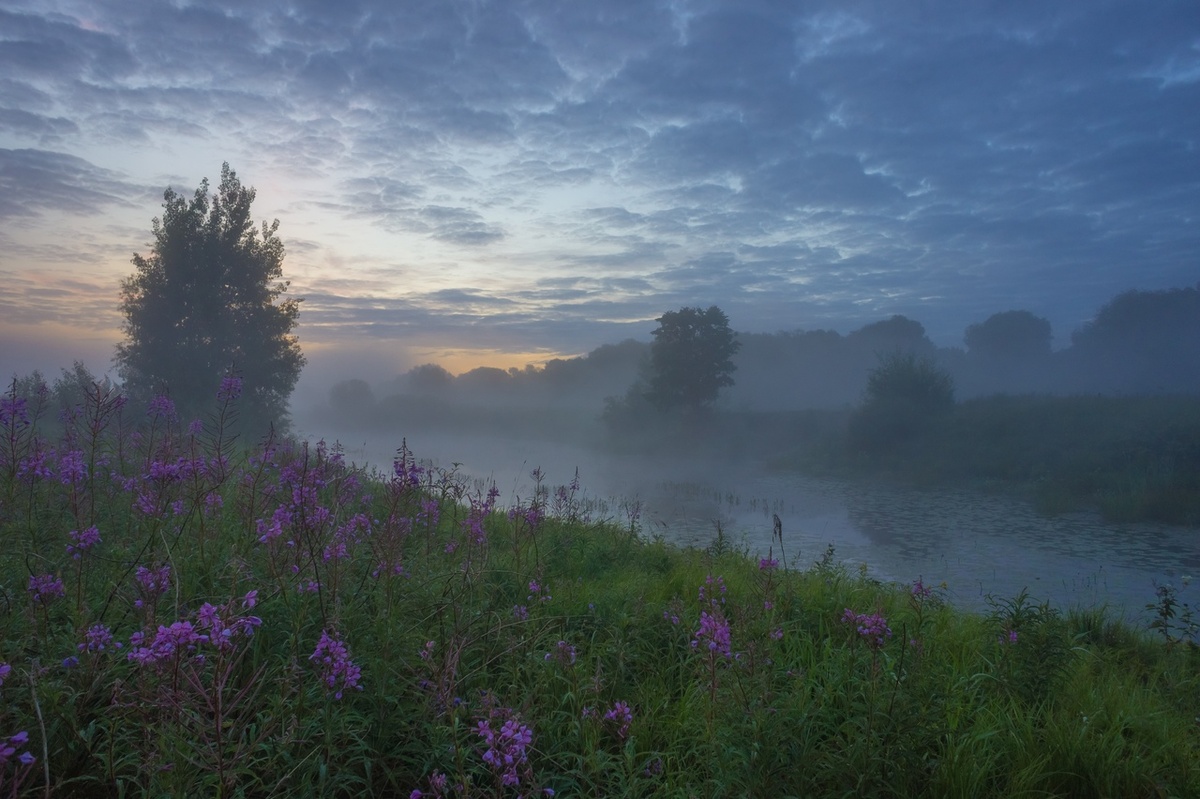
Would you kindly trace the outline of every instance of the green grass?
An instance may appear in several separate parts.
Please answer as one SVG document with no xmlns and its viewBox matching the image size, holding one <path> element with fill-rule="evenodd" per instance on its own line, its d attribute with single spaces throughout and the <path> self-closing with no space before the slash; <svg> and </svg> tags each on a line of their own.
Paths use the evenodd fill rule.
<svg viewBox="0 0 1200 799">
<path fill-rule="evenodd" d="M 0 794 L 23 796 L 408 796 L 416 788 L 428 796 L 666 796 L 995 796 L 1196 796 L 1200 794 L 1200 657 L 1190 634 L 1156 635 L 1111 620 L 1100 611 L 1061 611 L 1020 597 L 996 600 L 991 615 L 966 614 L 904 585 L 884 585 L 833 563 L 762 570 L 754 557 L 675 548 L 588 514 L 570 494 L 546 490 L 518 509 L 498 508 L 447 473 L 416 470 L 405 455 L 400 476 L 354 472 L 333 451 L 283 443 L 240 456 L 212 432 L 190 435 L 174 424 L 134 425 L 115 410 L 95 424 L 80 422 L 73 440 L 50 445 L 9 412 L 0 449 L 0 661 L 12 666 L 0 689 L 0 737 L 27 731 L 32 765 L 3 764 Z M 261 625 L 235 628 L 224 648 L 202 640 L 139 664 L 128 656 L 173 623 L 200 624 L 206 602 L 228 626 L 254 616 Z M 508 783 L 485 758 L 484 720 L 492 731 L 525 726 L 533 738 Z M 312 657 L 324 632 L 341 640 L 361 674 L 357 689 Z M 883 616 L 893 634 L 877 646 L 842 620 L 846 611 Z M 136 569 L 169 566 L 171 582 L 163 594 L 138 589 Z M 702 613 L 728 624 L 730 655 L 700 636 Z M 26 588 L 32 575 L 60 577 L 64 594 L 39 603 Z M 96 525 L 103 540 L 76 560 L 66 552 L 72 533 Z M 86 630 L 100 623 L 123 647 L 80 652 Z M 28 466 L 45 451 L 52 475 L 36 477 Z M 87 472 L 70 477 L 68 452 L 78 452 Z M 632 720 L 604 718 L 625 702 Z"/>
<path fill-rule="evenodd" d="M 967 484 L 1009 491 L 1030 497 L 1041 511 L 1050 515 L 1080 509 L 1096 509 L 1113 522 L 1147 521 L 1200 526 L 1200 398 L 1189 396 L 1106 397 L 1092 396 L 1001 395 L 965 401 L 887 448 L 856 449 L 848 432 L 855 418 L 843 411 L 826 412 L 823 424 L 815 424 L 814 411 L 803 415 L 779 415 L 769 423 L 775 434 L 775 448 L 765 458 L 781 467 L 842 476 L 885 476 L 929 486 Z M 750 416 L 736 422 L 733 415 L 725 424 L 748 429 L 757 428 Z M 780 449 L 780 440 L 792 443 Z"/>
</svg>

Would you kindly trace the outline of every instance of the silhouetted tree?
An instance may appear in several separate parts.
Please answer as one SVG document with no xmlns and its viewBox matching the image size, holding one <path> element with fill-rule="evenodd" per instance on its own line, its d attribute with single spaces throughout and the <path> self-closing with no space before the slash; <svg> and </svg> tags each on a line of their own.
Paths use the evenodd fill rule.
<svg viewBox="0 0 1200 799">
<path fill-rule="evenodd" d="M 954 387 L 952 378 L 930 359 L 919 357 L 911 353 L 892 353 L 881 358 L 880 365 L 870 373 L 862 405 L 851 420 L 850 431 L 852 441 L 858 449 L 870 452 L 888 452 L 908 443 L 926 431 L 940 418 L 946 415 L 954 407 Z"/>
<path fill-rule="evenodd" d="M 925 329 L 921 323 L 901 315 L 894 315 L 888 319 L 868 324 L 846 336 L 846 341 L 853 346 L 880 356 L 895 352 L 915 353 L 921 355 L 930 355 L 937 349 L 928 338 Z"/>
<path fill-rule="evenodd" d="M 255 431 L 286 420 L 286 404 L 305 361 L 292 330 L 297 322 L 300 299 L 281 299 L 289 284 L 282 280 L 283 244 L 276 234 L 279 221 L 256 228 L 249 213 L 256 191 L 244 187 L 226 162 L 217 191 L 210 197 L 206 178 L 189 201 L 169 188 L 164 192 L 163 217 L 153 219 L 154 243 L 149 257 L 133 256 L 136 272 L 121 283 L 121 305 L 126 339 L 117 346 L 116 363 L 130 395 L 140 399 L 168 390 L 182 414 L 196 414 L 214 399 L 222 378 L 235 370 L 243 379 L 240 407 L 242 424 Z"/>
<path fill-rule="evenodd" d="M 330 407 L 340 414 L 360 416 L 371 411 L 376 403 L 373 391 L 366 381 L 357 378 L 339 382 L 330 389 L 329 398 Z"/>
<path fill-rule="evenodd" d="M 651 346 L 646 396 L 658 409 L 665 410 L 681 407 L 695 410 L 711 404 L 717 397 L 720 388 L 733 385 L 731 374 L 736 368 L 732 360 L 741 345 L 730 328 L 727 316 L 715 305 L 705 310 L 687 307 L 665 313 L 658 319 L 659 327 L 651 333 L 655 340 Z"/>
<path fill-rule="evenodd" d="M 407 389 L 415 393 L 436 393 L 443 392 L 452 387 L 455 378 L 450 372 L 440 365 L 432 363 L 426 363 L 413 368 L 406 373 Z"/>
<path fill-rule="evenodd" d="M 482 400 L 495 399 L 497 394 L 502 394 L 507 392 L 511 389 L 514 378 L 508 371 L 497 367 L 480 366 L 458 376 L 455 380 L 455 387 L 464 393 L 468 398 L 473 394 L 475 399 Z"/>
<path fill-rule="evenodd" d="M 973 324 L 966 328 L 964 340 L 970 355 L 984 360 L 1007 363 L 1043 361 L 1051 355 L 1052 328 L 1049 321 L 1024 310 L 1013 310 L 994 314 L 982 323 Z"/>
<path fill-rule="evenodd" d="M 1200 390 L 1200 287 L 1152 291 L 1128 291 L 1117 296 L 1103 306 L 1094 318 L 1072 334 L 1072 347 L 1068 354 L 1076 373 L 1077 385 L 1089 390 L 1135 393 L 1192 392 Z"/>
<path fill-rule="evenodd" d="M 70 370 L 62 368 L 60 377 L 55 381 L 52 390 L 55 404 L 61 414 L 72 415 L 84 406 L 90 398 L 94 399 L 118 396 L 120 389 L 107 376 L 98 379 L 81 361 L 75 360 Z"/>
</svg>

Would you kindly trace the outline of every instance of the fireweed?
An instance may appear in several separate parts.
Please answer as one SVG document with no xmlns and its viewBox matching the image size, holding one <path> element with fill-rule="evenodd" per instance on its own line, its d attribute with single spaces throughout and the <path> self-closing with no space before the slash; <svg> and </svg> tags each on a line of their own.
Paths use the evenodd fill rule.
<svg viewBox="0 0 1200 799">
<path fill-rule="evenodd" d="M 528 748 L 532 745 L 533 737 L 532 729 L 519 721 L 512 709 L 494 709 L 488 718 L 477 720 L 476 733 L 483 743 L 482 759 L 489 767 L 499 785 L 506 787 L 529 783 L 533 780 L 532 770 L 528 763 Z M 491 727 L 494 722 L 501 723 L 498 730 Z"/>
<path fill-rule="evenodd" d="M 554 651 L 545 653 L 544 660 L 548 662 L 552 661 L 565 668 L 575 665 L 577 655 L 576 648 L 563 640 L 559 640 Z"/>
<path fill-rule="evenodd" d="M 321 681 L 324 685 L 327 693 L 332 694 L 335 700 L 342 700 L 344 690 L 350 689 L 362 691 L 364 687 L 360 684 L 361 676 L 361 668 L 353 663 L 347 646 L 336 635 L 332 636 L 324 630 L 315 650 L 308 659 L 316 663 Z"/>
<path fill-rule="evenodd" d="M 633 720 L 633 711 L 625 701 L 618 700 L 605 712 L 603 719 L 607 726 L 620 741 L 625 741 L 628 737 Z"/>
<path fill-rule="evenodd" d="M 867 614 L 857 613 L 850 609 L 846 608 L 841 619 L 843 623 L 853 627 L 859 639 L 865 643 L 872 651 L 877 651 L 883 648 L 892 636 L 892 630 L 887 624 L 887 620 L 880 614 Z"/>
<path fill-rule="evenodd" d="M 29 578 L 27 590 L 33 602 L 43 606 L 48 605 L 56 599 L 61 598 L 66 595 L 62 579 L 52 574 L 34 575 Z"/>
<path fill-rule="evenodd" d="M 370 517 L 354 510 L 362 498 L 362 485 L 357 475 L 344 467 L 344 456 L 339 446 L 331 448 L 322 441 L 311 449 L 306 442 L 297 450 L 278 449 L 274 454 L 280 461 L 277 481 L 263 486 L 263 495 L 276 507 L 254 523 L 258 542 L 266 548 L 270 573 L 281 591 L 312 594 L 317 597 L 322 618 L 326 620 L 332 607 L 337 603 L 345 574 L 345 565 L 364 539 L 369 538 L 373 524 Z"/>
<path fill-rule="evenodd" d="M 936 598 L 922 582 L 895 590 L 839 573 L 832 561 L 814 573 L 790 572 L 766 559 L 719 561 L 727 577 L 710 576 L 692 593 L 714 561 L 600 525 L 564 530 L 554 514 L 583 517 L 576 484 L 535 496 L 508 519 L 485 490 L 472 498 L 465 483 L 401 455 L 399 468 L 374 478 L 355 471 L 332 449 L 268 439 L 244 457 L 218 444 L 220 418 L 189 425 L 163 402 L 152 415 L 129 414 L 131 428 L 97 438 L 99 412 L 83 408 L 69 417 L 70 439 L 54 444 L 37 437 L 38 399 L 7 395 L 0 404 L 0 529 L 17 554 L 0 563 L 11 600 L 0 655 L 28 662 L 29 685 L 0 663 L 0 795 L 52 792 L 69 783 L 107 794 L 404 795 L 414 787 L 431 796 L 534 795 L 543 770 L 582 795 L 708 795 L 717 784 L 738 795 L 1138 795 L 1150 784 L 1174 795 L 1196 794 L 1192 736 L 1196 694 L 1180 646 L 1163 653 L 1137 642 L 1139 662 L 1149 678 L 1132 689 L 1126 674 L 1098 676 L 1115 649 L 1077 669 L 1075 659 L 1058 658 L 1076 679 L 1017 703 L 973 676 L 1012 667 L 1011 693 L 1034 679 L 1060 623 L 1032 609 L 1008 612 L 985 629 L 948 612 L 922 632 L 932 643 L 919 658 L 904 646 L 879 674 L 842 666 L 868 650 L 887 661 L 891 628 L 923 629 L 912 618 Z M 207 561 L 198 555 L 201 525 L 222 545 Z M 504 707 L 476 699 L 479 687 L 504 685 Z M 1032 760 L 1015 745 L 1026 732 L 1044 744 Z M 55 584 L 86 599 L 75 614 L 57 596 Z M 844 606 L 880 609 L 837 622 Z M 49 786 L 33 764 L 52 769 Z"/>
<path fill-rule="evenodd" d="M 98 530 L 94 525 L 82 531 L 72 530 L 69 534 L 71 542 L 67 547 L 67 553 L 75 560 L 80 560 L 85 552 L 89 551 L 102 540 Z"/>
</svg>

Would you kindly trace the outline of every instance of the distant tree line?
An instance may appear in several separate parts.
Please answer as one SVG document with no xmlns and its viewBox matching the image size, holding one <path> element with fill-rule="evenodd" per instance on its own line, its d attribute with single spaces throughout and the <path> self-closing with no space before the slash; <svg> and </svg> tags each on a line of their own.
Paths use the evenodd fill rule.
<svg viewBox="0 0 1200 799">
<path fill-rule="evenodd" d="M 1089 395 L 1200 394 L 1200 284 L 1194 287 L 1155 291 L 1127 291 L 1105 304 L 1091 321 L 1072 333 L 1068 347 L 1053 351 L 1051 323 L 1026 310 L 1004 310 L 965 328 L 962 347 L 937 348 L 918 321 L 900 315 L 872 323 L 844 335 L 830 330 L 791 331 L 768 334 L 740 333 L 709 348 L 730 365 L 720 386 L 719 406 L 734 410 L 773 411 L 855 407 L 865 402 L 870 375 L 888 358 L 899 354 L 930 362 L 951 379 L 957 400 L 1000 394 Z M 656 388 L 648 376 L 665 373 L 654 365 L 654 342 L 627 341 L 602 346 L 581 357 L 551 360 L 542 367 L 502 369 L 481 367 L 456 376 L 437 364 L 424 364 L 390 380 L 372 385 L 361 379 L 336 385 L 329 395 L 334 410 L 359 412 L 392 395 L 422 396 L 463 404 L 563 407 L 600 410 L 606 397 L 627 400 L 632 386 L 649 402 L 672 404 L 661 385 Z M 683 310 L 701 316 L 713 310 L 683 309 L 660 317 L 672 323 Z"/>
</svg>

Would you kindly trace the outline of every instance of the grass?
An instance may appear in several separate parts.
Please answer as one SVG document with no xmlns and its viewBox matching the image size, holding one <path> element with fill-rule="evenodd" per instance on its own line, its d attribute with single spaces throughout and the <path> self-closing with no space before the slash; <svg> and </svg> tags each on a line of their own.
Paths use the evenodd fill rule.
<svg viewBox="0 0 1200 799">
<path fill-rule="evenodd" d="M 37 415 L 10 395 L 0 409 L 0 661 L 7 665 L 0 688 L 1 796 L 60 796 L 538 796 L 1179 796 L 1200 796 L 1200 658 L 1191 629 L 1134 630 L 1093 611 L 1062 612 L 1023 597 L 997 598 L 988 616 L 957 612 L 924 585 L 885 585 L 823 559 L 814 564 L 764 564 L 727 546 L 682 550 L 642 536 L 636 524 L 592 518 L 570 487 L 544 487 L 526 503 L 507 508 L 448 472 L 424 468 L 402 447 L 391 473 L 368 473 L 348 467 L 335 447 L 269 440 L 243 452 L 222 433 L 232 408 L 226 405 L 198 428 L 175 420 L 164 405 L 149 417 L 94 396 L 56 443 L 40 439 Z"/>
<path fill-rule="evenodd" d="M 764 440 L 760 452 L 770 452 L 775 466 L 848 477 L 884 476 L 928 486 L 966 484 L 1026 494 L 1042 512 L 1050 515 L 1081 509 L 1097 510 L 1113 522 L 1145 521 L 1200 526 L 1200 398 L 1189 396 L 995 396 L 965 401 L 887 448 L 858 449 L 852 440 L 853 414 L 841 411 L 777 414 L 772 418 L 732 414 L 720 426 L 747 430 L 750 440 Z M 760 435 L 765 424 L 775 440 Z"/>
</svg>

